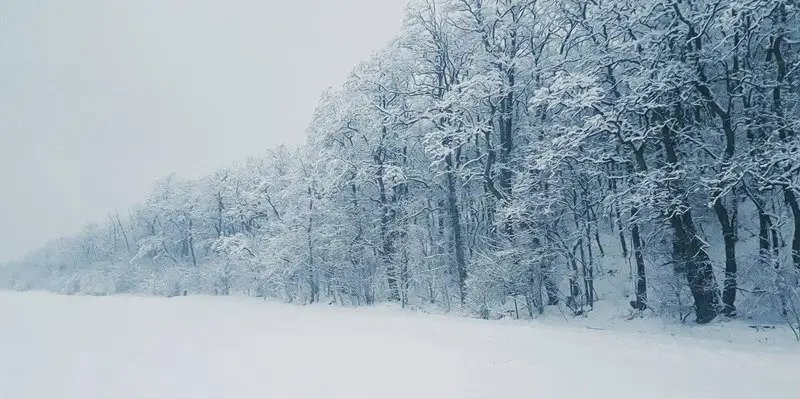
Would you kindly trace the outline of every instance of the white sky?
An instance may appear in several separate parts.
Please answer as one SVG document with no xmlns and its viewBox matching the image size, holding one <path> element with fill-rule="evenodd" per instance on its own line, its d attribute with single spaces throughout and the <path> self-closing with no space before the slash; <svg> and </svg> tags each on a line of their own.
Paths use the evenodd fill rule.
<svg viewBox="0 0 800 399">
<path fill-rule="evenodd" d="M 0 0 L 0 227 L 0 262 L 17 258 L 50 239 L 74 233 L 89 221 L 98 221 L 116 209 L 123 211 L 146 196 L 155 180 L 172 172 L 194 178 L 282 143 L 293 146 L 302 143 L 304 130 L 323 89 L 340 85 L 351 68 L 400 32 L 405 0 Z"/>
</svg>

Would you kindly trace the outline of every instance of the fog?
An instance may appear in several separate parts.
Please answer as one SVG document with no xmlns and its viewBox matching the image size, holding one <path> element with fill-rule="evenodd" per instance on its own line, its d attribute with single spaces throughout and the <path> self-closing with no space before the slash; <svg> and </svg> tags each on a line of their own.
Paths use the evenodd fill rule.
<svg viewBox="0 0 800 399">
<path fill-rule="evenodd" d="M 15 0 L 0 2 L 0 219 L 4 225 L 0 238 L 0 262 L 18 258 L 48 240 L 73 233 L 89 221 L 97 221 L 116 210 L 123 212 L 146 196 L 154 180 L 171 173 L 193 178 L 283 143 L 292 147 L 299 144 L 322 90 L 341 84 L 351 67 L 388 42 L 401 28 L 404 0 L 299 0 L 283 1 L 265 0 L 199 1 L 157 0 L 116 1 L 98 0 Z"/>
</svg>

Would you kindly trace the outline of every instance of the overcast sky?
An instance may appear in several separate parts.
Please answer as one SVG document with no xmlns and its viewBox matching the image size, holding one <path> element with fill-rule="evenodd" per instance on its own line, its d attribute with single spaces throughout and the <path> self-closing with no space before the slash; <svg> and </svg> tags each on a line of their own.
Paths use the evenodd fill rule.
<svg viewBox="0 0 800 399">
<path fill-rule="evenodd" d="M 401 28 L 404 0 L 0 0 L 0 237 L 0 262 L 15 259 L 50 239 L 74 233 L 89 221 L 98 221 L 116 209 L 123 211 L 146 196 L 155 180 L 172 172 L 194 178 L 282 143 L 292 146 L 300 144 L 316 103 L 324 88 L 340 85 L 352 66 L 389 41 Z"/>
</svg>

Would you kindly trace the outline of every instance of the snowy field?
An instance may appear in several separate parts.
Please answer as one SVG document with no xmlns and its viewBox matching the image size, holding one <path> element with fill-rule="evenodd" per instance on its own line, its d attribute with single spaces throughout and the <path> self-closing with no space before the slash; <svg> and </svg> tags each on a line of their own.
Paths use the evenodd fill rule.
<svg viewBox="0 0 800 399">
<path fill-rule="evenodd" d="M 134 297 L 70 297 L 47 294 L 0 292 L 0 399 L 170 398 L 505 398 L 789 398 L 800 396 L 800 345 L 787 342 L 780 344 L 738 343 L 687 337 L 674 337 L 662 331 L 636 331 L 592 330 L 574 324 L 561 326 L 527 322 L 493 322 L 406 312 L 390 309 L 347 309 L 276 304 L 241 298 L 190 297 L 170 299 Z"/>
</svg>

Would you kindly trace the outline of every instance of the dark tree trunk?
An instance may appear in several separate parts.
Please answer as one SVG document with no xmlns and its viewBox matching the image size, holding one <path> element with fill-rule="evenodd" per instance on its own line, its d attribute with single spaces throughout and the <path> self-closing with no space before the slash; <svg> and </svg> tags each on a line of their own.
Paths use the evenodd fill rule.
<svg viewBox="0 0 800 399">
<path fill-rule="evenodd" d="M 542 280 L 545 290 L 547 297 L 547 306 L 553 306 L 558 305 L 560 300 L 560 295 L 558 286 L 557 282 L 553 279 L 552 274 L 552 268 L 550 262 L 543 262 L 541 266 L 541 270 Z"/>
<path fill-rule="evenodd" d="M 192 263 L 193 267 L 197 268 L 197 259 L 194 248 L 194 244 L 193 221 L 190 219 L 188 224 L 189 228 L 187 234 L 187 240 L 186 238 L 187 247 Z"/>
<path fill-rule="evenodd" d="M 723 293 L 723 315 L 734 316 L 736 312 L 735 303 L 737 287 L 736 234 L 736 227 L 730 215 L 724 203 L 725 194 L 721 186 L 725 183 L 721 182 L 713 191 L 713 208 L 721 226 L 725 251 L 725 275 Z M 700 81 L 697 85 L 697 89 L 705 99 L 708 107 L 714 114 L 720 118 L 725 141 L 725 148 L 719 174 L 724 175 L 728 170 L 735 151 L 735 133 L 729 110 L 725 110 L 716 102 L 710 89 L 706 84 L 706 78 L 703 69 L 699 67 L 698 74 Z"/>
<path fill-rule="evenodd" d="M 630 207 L 631 223 L 631 243 L 633 248 L 634 258 L 636 265 L 636 300 L 631 303 L 634 309 L 642 311 L 648 307 L 646 270 L 644 262 L 643 249 L 639 225 L 637 221 L 639 209 L 635 206 Z M 635 163 L 637 170 L 643 172 L 648 170 L 644 157 L 644 147 L 635 147 L 630 142 L 629 145 L 634 154 Z"/>
<path fill-rule="evenodd" d="M 669 222 L 674 232 L 674 240 L 673 244 L 674 258 L 679 270 L 685 274 L 694 302 L 696 322 L 702 324 L 710 322 L 717 316 L 718 296 L 716 283 L 711 262 L 705 249 L 705 245 L 699 237 L 692 215 L 691 208 L 683 197 L 683 188 L 679 186 L 679 182 L 668 183 L 673 199 L 681 199 L 680 208 L 666 209 Z M 665 123 L 661 129 L 663 146 L 666 154 L 666 162 L 673 167 L 679 162 L 672 129 L 669 123 Z M 682 118 L 680 111 L 676 112 L 676 118 Z"/>
<path fill-rule="evenodd" d="M 772 224 L 770 216 L 765 211 L 760 203 L 758 207 L 759 223 L 759 260 L 768 266 L 772 263 L 768 260 L 771 258 L 770 235 L 772 228 Z"/>
<path fill-rule="evenodd" d="M 584 294 L 583 303 L 587 305 L 591 306 L 590 301 L 590 292 L 588 270 L 588 264 L 585 252 L 584 247 L 583 239 L 579 240 L 577 245 L 579 249 L 581 268 L 582 277 L 584 289 Z"/>
<path fill-rule="evenodd" d="M 635 291 L 636 299 L 631 304 L 633 308 L 640 311 L 646 309 L 648 305 L 646 272 L 642 250 L 642 245 L 638 223 L 633 222 L 631 228 L 631 238 L 636 266 L 636 293 Z M 638 209 L 632 207 L 631 212 L 632 220 L 638 212 Z"/>
<path fill-rule="evenodd" d="M 313 239 L 312 234 L 314 223 L 313 215 L 314 207 L 314 202 L 313 198 L 309 200 L 309 207 L 310 215 L 308 219 L 308 226 L 306 230 L 307 235 L 308 257 L 309 267 L 308 282 L 310 290 L 310 298 L 309 302 L 313 304 L 319 300 L 319 285 L 316 279 L 316 269 L 315 264 Z M 312 197 L 312 191 L 310 187 L 308 190 L 308 195 Z"/>
<path fill-rule="evenodd" d="M 792 187 L 784 187 L 784 194 L 785 200 L 791 210 L 793 218 L 794 226 L 792 245 L 792 258 L 794 266 L 798 269 L 800 269 L 800 206 L 798 202 L 797 196 Z"/>
<path fill-rule="evenodd" d="M 124 239 L 129 256 L 133 255 L 127 234 L 126 233 L 119 216 L 118 212 L 115 212 L 115 214 L 116 220 Z"/>
<path fill-rule="evenodd" d="M 772 253 L 772 260 L 775 271 L 779 273 L 781 268 L 779 258 L 779 234 L 773 223 L 770 228 L 771 235 Z M 781 305 L 781 312 L 784 317 L 788 314 L 786 295 L 782 287 L 778 287 L 778 294 Z"/>
<path fill-rule="evenodd" d="M 579 314 L 583 313 L 582 307 L 583 305 L 580 299 L 581 290 L 578 281 L 578 276 L 579 272 L 575 255 L 577 247 L 572 249 L 570 256 L 570 263 L 572 270 L 572 272 L 569 277 L 570 296 L 567 299 L 567 305 L 572 309 L 575 314 Z"/>
<path fill-rule="evenodd" d="M 624 233 L 624 231 L 621 227 L 621 221 L 619 221 L 620 216 L 619 211 L 615 208 L 615 218 L 617 219 L 618 229 L 618 233 L 620 244 L 621 249 L 623 257 L 627 259 L 628 257 L 628 250 Z"/>
<path fill-rule="evenodd" d="M 384 176 L 385 149 L 381 146 L 378 149 L 374 157 L 377 164 L 378 164 L 376 180 L 379 188 L 379 197 L 381 205 L 381 216 L 380 223 L 381 245 L 379 252 L 380 257 L 386 269 L 386 276 L 389 289 L 388 301 L 399 301 L 400 297 L 394 260 L 395 249 L 393 239 L 393 210 L 390 203 Z M 384 126 L 382 134 L 386 135 L 386 129 Z"/>
<path fill-rule="evenodd" d="M 784 36 L 784 26 L 787 22 L 785 5 L 781 4 L 775 7 L 775 11 L 778 17 L 779 29 L 772 41 L 770 50 L 768 54 L 768 60 L 773 60 L 776 67 L 776 75 L 775 84 L 773 90 L 772 108 L 779 125 L 778 131 L 780 139 L 785 142 L 788 139 L 792 138 L 795 134 L 790 124 L 785 121 L 784 108 L 782 97 L 782 88 L 786 84 L 787 66 L 787 62 L 783 53 L 783 45 L 786 40 Z M 797 195 L 792 187 L 786 186 L 783 189 L 784 198 L 792 213 L 794 224 L 794 230 L 792 244 L 792 261 L 796 268 L 800 269 L 800 206 L 798 203 Z"/>
<path fill-rule="evenodd" d="M 737 288 L 737 273 L 736 250 L 736 236 L 735 227 L 730 218 L 727 210 L 722 203 L 722 199 L 718 197 L 713 203 L 713 208 L 721 225 L 723 236 L 725 255 L 725 275 L 722 302 L 723 300 L 723 313 L 727 316 L 735 316 L 736 312 L 735 304 Z"/>
<path fill-rule="evenodd" d="M 554 281 L 552 277 L 552 273 L 548 265 L 543 265 L 542 270 L 543 280 L 546 293 L 548 299 L 547 304 L 549 306 L 554 306 L 559 304 L 559 293 L 558 284 Z"/>
<path fill-rule="evenodd" d="M 594 295 L 593 277 L 594 273 L 593 266 L 593 256 L 591 234 L 591 227 L 589 220 L 588 207 L 586 207 L 586 217 L 585 228 L 586 252 L 584 252 L 583 240 L 579 240 L 580 249 L 580 253 L 584 283 L 585 297 L 585 303 L 590 307 L 588 308 L 593 309 L 594 299 Z M 583 205 L 586 205 L 585 200 Z"/>
<path fill-rule="evenodd" d="M 459 290 L 461 304 L 465 304 L 465 298 L 466 264 L 463 244 L 462 231 L 455 184 L 455 173 L 453 169 L 453 165 L 452 154 L 448 154 L 445 160 L 447 170 L 446 173 L 447 197 L 447 210 L 450 220 L 456 263 L 456 273 Z"/>
<path fill-rule="evenodd" d="M 696 322 L 702 324 L 707 323 L 714 319 L 717 315 L 718 296 L 714 274 L 710 260 L 704 248 L 704 244 L 699 238 L 691 216 L 688 212 L 681 214 L 676 214 L 670 217 L 670 222 L 675 232 L 674 251 L 676 260 L 681 270 L 686 274 L 688 284 L 694 300 L 696 317 Z"/>
</svg>

